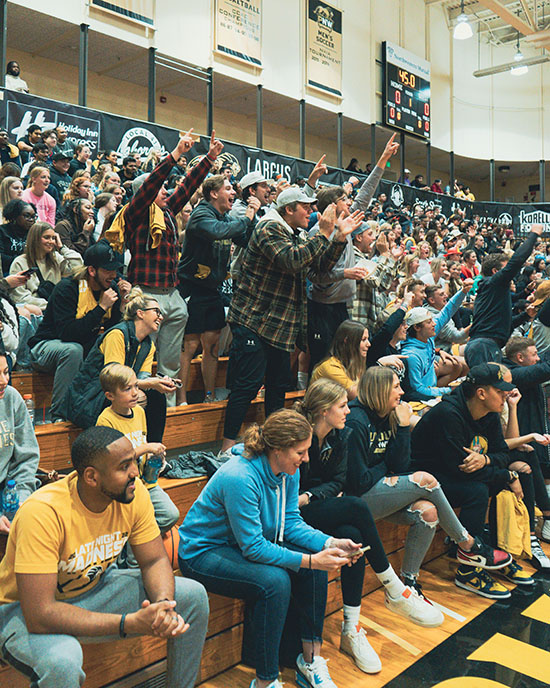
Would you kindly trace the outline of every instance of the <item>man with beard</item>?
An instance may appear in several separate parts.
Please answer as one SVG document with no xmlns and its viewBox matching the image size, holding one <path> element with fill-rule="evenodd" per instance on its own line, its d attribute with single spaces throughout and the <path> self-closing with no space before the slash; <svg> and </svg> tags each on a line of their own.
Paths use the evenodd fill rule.
<svg viewBox="0 0 550 688">
<path fill-rule="evenodd" d="M 135 452 L 129 439 L 113 428 L 95 427 L 84 431 L 73 444 L 71 454 L 74 471 L 62 479 L 37 491 L 19 509 L 14 520 L 5 556 L 0 565 L 0 656 L 42 688 L 76 688 L 85 682 L 80 642 L 93 642 L 132 635 L 147 635 L 168 639 L 166 687 L 193 688 L 198 671 L 208 618 L 208 601 L 203 585 L 181 577 L 175 579 L 154 518 L 153 507 L 145 487 L 139 480 Z M 130 542 L 140 569 L 121 570 L 112 565 L 126 542 Z"/>
<path fill-rule="evenodd" d="M 122 297 L 130 292 L 130 284 L 122 279 L 114 286 L 120 261 L 106 241 L 102 240 L 87 249 L 84 255 L 84 266 L 71 277 L 64 278 L 54 287 L 42 320 L 35 335 L 29 341 L 33 367 L 41 372 L 55 372 L 52 394 L 51 415 L 53 421 L 62 420 L 61 407 L 65 395 L 82 362 L 95 342 L 101 327 L 108 329 L 118 323 L 121 318 Z"/>
<path fill-rule="evenodd" d="M 7 69 L 5 79 L 5 88 L 16 91 L 27 93 L 29 92 L 28 86 L 25 80 L 20 77 L 20 68 L 17 61 L 10 61 L 7 65 Z"/>
</svg>

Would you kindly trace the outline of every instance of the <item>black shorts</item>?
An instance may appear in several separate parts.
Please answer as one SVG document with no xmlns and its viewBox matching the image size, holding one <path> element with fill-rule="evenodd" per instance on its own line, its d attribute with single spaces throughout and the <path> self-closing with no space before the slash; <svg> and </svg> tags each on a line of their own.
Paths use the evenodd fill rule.
<svg viewBox="0 0 550 688">
<path fill-rule="evenodd" d="M 212 331 L 221 330 L 225 325 L 225 312 L 221 295 L 217 292 L 209 290 L 202 290 L 199 288 L 193 288 L 190 295 L 187 303 L 188 311 L 188 319 L 185 331 L 185 335 L 194 334 L 200 334 L 207 331 Z"/>
</svg>

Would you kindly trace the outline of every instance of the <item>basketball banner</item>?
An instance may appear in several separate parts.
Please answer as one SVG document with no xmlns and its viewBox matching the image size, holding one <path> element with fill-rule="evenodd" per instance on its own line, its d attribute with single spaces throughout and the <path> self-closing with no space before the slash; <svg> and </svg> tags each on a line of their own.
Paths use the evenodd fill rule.
<svg viewBox="0 0 550 688">
<path fill-rule="evenodd" d="M 228 56 L 258 67 L 262 66 L 261 58 L 262 44 L 262 0 L 216 0 L 215 7 L 215 13 L 214 50 Z"/>
</svg>

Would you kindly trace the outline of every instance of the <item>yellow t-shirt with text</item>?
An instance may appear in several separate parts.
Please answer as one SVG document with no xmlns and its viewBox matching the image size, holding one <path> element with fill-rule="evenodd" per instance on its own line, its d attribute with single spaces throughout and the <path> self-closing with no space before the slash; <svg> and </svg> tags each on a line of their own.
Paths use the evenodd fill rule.
<svg viewBox="0 0 550 688">
<path fill-rule="evenodd" d="M 5 556 L 0 563 L 0 604 L 8 604 L 19 600 L 15 574 L 57 574 L 56 599 L 61 600 L 73 598 L 94 588 L 107 568 L 115 561 L 127 540 L 132 545 L 145 544 L 155 539 L 159 534 L 152 504 L 146 489 L 140 481 L 136 481 L 134 499 L 128 505 L 114 501 L 100 514 L 87 509 L 80 499 L 77 488 L 77 474 L 75 470 L 63 479 L 43 487 L 35 492 L 20 506 L 12 523 Z"/>
</svg>

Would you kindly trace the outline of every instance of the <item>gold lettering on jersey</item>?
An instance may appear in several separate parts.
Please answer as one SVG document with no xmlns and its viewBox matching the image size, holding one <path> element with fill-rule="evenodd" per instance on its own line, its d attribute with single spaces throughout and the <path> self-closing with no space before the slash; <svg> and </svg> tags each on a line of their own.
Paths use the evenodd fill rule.
<svg viewBox="0 0 550 688">
<path fill-rule="evenodd" d="M 9 429 L 10 427 L 7 420 L 2 420 L 0 423 L 0 448 L 14 446 L 14 431 Z"/>
<path fill-rule="evenodd" d="M 391 433 L 389 430 L 375 432 L 369 431 L 369 440 L 370 448 L 371 452 L 376 454 L 381 453 L 385 453 L 388 443 L 391 438 Z"/>
</svg>

